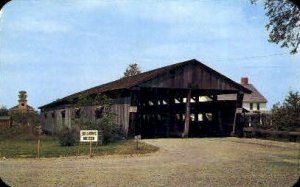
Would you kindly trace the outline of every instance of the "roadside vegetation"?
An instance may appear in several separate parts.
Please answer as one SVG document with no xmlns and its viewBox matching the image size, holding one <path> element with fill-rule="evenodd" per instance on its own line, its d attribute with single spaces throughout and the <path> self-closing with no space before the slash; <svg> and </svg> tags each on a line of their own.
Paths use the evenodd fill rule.
<svg viewBox="0 0 300 187">
<path fill-rule="evenodd" d="M 261 138 L 273 140 L 283 141 L 287 141 L 300 142 L 300 95 L 298 91 L 289 91 L 289 92 L 282 103 L 277 103 L 273 105 L 269 114 L 262 113 L 250 114 L 246 119 L 247 123 L 249 123 L 249 117 L 251 114 L 251 127 L 247 127 L 243 128 L 244 133 L 243 135 L 244 137 Z"/>
<path fill-rule="evenodd" d="M 283 103 L 277 103 L 273 106 L 271 111 L 272 113 L 272 120 L 273 124 L 272 128 L 275 130 L 294 131 L 300 131 L 300 96 L 299 92 L 295 91 L 297 92 L 290 91 L 286 97 Z"/>
<path fill-rule="evenodd" d="M 79 156 L 89 156 L 89 143 L 79 143 L 78 141 L 72 146 L 61 146 L 58 137 L 56 136 L 43 135 L 39 136 L 33 133 L 31 128 L 27 126 L 22 127 L 13 127 L 1 132 L 0 135 L 0 158 L 34 158 L 38 157 L 38 139 L 40 139 L 40 147 L 39 156 L 40 158 L 47 157 L 56 157 Z M 139 143 L 138 150 L 137 148 L 135 140 L 120 140 L 112 143 L 109 143 L 102 145 L 94 143 L 93 142 L 92 149 L 93 156 L 111 155 L 118 154 L 144 154 L 156 151 L 159 149 L 155 146 L 140 142 Z"/>
</svg>

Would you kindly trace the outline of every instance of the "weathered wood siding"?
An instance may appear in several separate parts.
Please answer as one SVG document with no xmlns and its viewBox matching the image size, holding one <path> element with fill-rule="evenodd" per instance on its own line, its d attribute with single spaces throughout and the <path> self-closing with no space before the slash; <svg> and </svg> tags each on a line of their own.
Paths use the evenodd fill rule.
<svg viewBox="0 0 300 187">
<path fill-rule="evenodd" d="M 64 127 L 71 127 L 76 125 L 76 121 L 85 122 L 89 121 L 96 122 L 95 111 L 99 106 L 84 106 L 82 107 L 67 107 L 63 109 L 49 109 L 46 111 L 42 112 L 42 128 L 46 131 L 52 133 L 57 133 Z M 119 125 L 122 129 L 126 136 L 128 132 L 129 122 L 129 113 L 130 101 L 130 97 L 125 97 L 123 98 L 119 98 L 113 100 L 112 110 L 114 122 Z M 80 117 L 78 118 L 75 117 L 76 110 L 80 109 Z M 66 113 L 64 118 L 62 112 Z"/>
<path fill-rule="evenodd" d="M 122 97 L 124 98 L 119 98 L 114 100 L 113 103 L 114 103 L 112 106 L 112 111 L 115 115 L 114 119 L 116 124 L 117 124 L 122 128 L 125 135 L 127 138 L 128 133 L 129 123 L 129 116 L 130 100 L 131 102 L 130 97 Z"/>
<path fill-rule="evenodd" d="M 199 67 L 198 65 L 193 64 L 189 64 L 182 67 L 178 67 L 176 70 L 172 70 L 169 72 L 161 75 L 144 83 L 139 86 L 143 87 L 147 87 L 168 88 L 174 88 L 178 89 L 181 88 L 185 89 L 188 88 L 208 90 L 208 89 L 213 90 L 238 90 L 232 83 L 222 76 L 217 76 L 210 71 L 204 68 Z"/>
<path fill-rule="evenodd" d="M 48 110 L 41 113 L 42 118 L 41 119 L 42 125 L 42 129 L 45 131 L 52 133 L 57 133 L 64 127 L 71 127 L 71 122 L 72 108 L 66 108 L 64 109 Z M 62 115 L 63 111 L 65 114 L 65 116 Z"/>
</svg>

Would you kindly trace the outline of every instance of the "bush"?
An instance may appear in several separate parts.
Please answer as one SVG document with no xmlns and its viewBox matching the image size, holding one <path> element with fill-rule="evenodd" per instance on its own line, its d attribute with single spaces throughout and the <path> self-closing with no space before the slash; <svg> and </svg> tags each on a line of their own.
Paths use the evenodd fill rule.
<svg viewBox="0 0 300 187">
<path fill-rule="evenodd" d="M 114 123 L 111 120 L 104 117 L 105 118 L 101 118 L 98 123 L 99 123 L 99 129 L 102 134 L 102 140 L 104 144 L 116 141 L 116 140 L 120 140 L 122 137 L 121 129 Z"/>
<path fill-rule="evenodd" d="M 34 140 L 38 138 L 39 134 L 38 130 L 38 126 L 29 125 L 15 125 L 8 128 L 2 129 L 0 132 L 0 140 L 5 139 L 12 139 L 17 140 L 15 139 L 27 141 L 30 140 Z"/>
<path fill-rule="evenodd" d="M 66 127 L 62 129 L 58 135 L 59 142 L 61 146 L 74 146 L 76 142 L 76 141 L 78 138 L 78 134 L 75 128 L 69 129 L 71 128 Z"/>
<path fill-rule="evenodd" d="M 300 96 L 298 92 L 294 92 L 290 91 L 288 95 L 286 96 L 285 100 L 282 105 L 279 103 L 275 104 L 272 108 L 272 122 L 275 130 L 292 131 L 299 131 L 300 125 Z"/>
<path fill-rule="evenodd" d="M 99 140 L 102 139 L 102 143 L 106 144 L 109 143 L 113 142 L 122 138 L 122 134 L 120 126 L 115 123 L 113 119 L 115 114 L 112 112 L 111 108 L 112 104 L 112 100 L 106 96 L 101 94 L 97 94 L 93 96 L 85 96 L 79 97 L 77 103 L 73 106 L 77 107 L 81 107 L 92 106 L 96 105 L 97 106 L 101 106 L 101 110 L 99 112 L 99 118 L 95 119 L 90 119 L 92 118 L 88 115 L 81 114 L 83 115 L 78 119 L 73 118 L 72 121 L 72 126 L 74 126 L 78 127 L 78 135 L 79 133 L 79 129 L 84 130 L 98 130 L 99 136 Z"/>
<path fill-rule="evenodd" d="M 80 126 L 81 129 L 90 130 L 98 130 L 99 136 L 99 140 L 102 139 L 102 143 L 106 144 L 109 143 L 122 139 L 122 134 L 121 130 L 117 124 L 113 123 L 111 119 L 106 117 L 102 117 L 102 118 L 97 120 L 93 122 L 87 121 L 89 122 L 82 123 Z"/>
<path fill-rule="evenodd" d="M 40 125 L 40 117 L 38 113 L 38 112 L 34 111 L 36 112 L 30 112 L 26 113 L 22 112 L 13 112 L 11 113 L 11 117 L 13 125 L 36 125 L 34 126 Z"/>
</svg>

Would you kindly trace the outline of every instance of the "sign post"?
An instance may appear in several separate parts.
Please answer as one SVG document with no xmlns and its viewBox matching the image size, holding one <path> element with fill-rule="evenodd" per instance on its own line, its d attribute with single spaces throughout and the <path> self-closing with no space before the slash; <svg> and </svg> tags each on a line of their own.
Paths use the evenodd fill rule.
<svg viewBox="0 0 300 187">
<path fill-rule="evenodd" d="M 40 138 L 38 137 L 37 151 L 37 156 L 39 160 L 40 157 Z"/>
<path fill-rule="evenodd" d="M 90 157 L 92 157 L 92 141 L 90 141 Z"/>
<path fill-rule="evenodd" d="M 141 140 L 141 135 L 137 135 L 135 136 L 136 144 L 136 149 L 139 150 L 139 140 Z"/>
<path fill-rule="evenodd" d="M 98 130 L 80 130 L 80 142 L 89 142 L 90 144 L 89 148 L 90 152 L 90 157 L 92 157 L 92 142 L 97 142 L 98 140 Z"/>
</svg>

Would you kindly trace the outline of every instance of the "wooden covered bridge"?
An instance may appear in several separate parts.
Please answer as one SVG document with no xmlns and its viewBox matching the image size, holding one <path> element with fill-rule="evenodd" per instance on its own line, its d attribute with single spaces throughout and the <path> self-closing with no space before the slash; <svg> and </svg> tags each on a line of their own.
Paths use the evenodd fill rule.
<svg viewBox="0 0 300 187">
<path fill-rule="evenodd" d="M 244 93 L 251 93 L 251 91 L 198 61 L 193 59 L 142 73 L 138 75 L 121 79 L 76 93 L 53 102 L 40 107 L 42 115 L 43 130 L 55 133 L 63 126 L 72 126 L 71 121 L 75 111 L 74 102 L 79 96 L 86 95 L 105 94 L 113 100 L 113 104 L 112 109 L 115 114 L 115 121 L 124 131 L 126 137 L 140 134 L 144 137 L 171 137 L 204 136 L 227 135 L 233 130 L 233 123 L 236 109 L 242 107 L 242 102 Z M 218 95 L 223 95 L 226 94 L 238 94 L 235 101 L 218 100 Z M 82 111 L 90 111 L 88 117 L 91 120 L 96 120 L 95 111 L 97 106 L 84 107 Z"/>
</svg>

